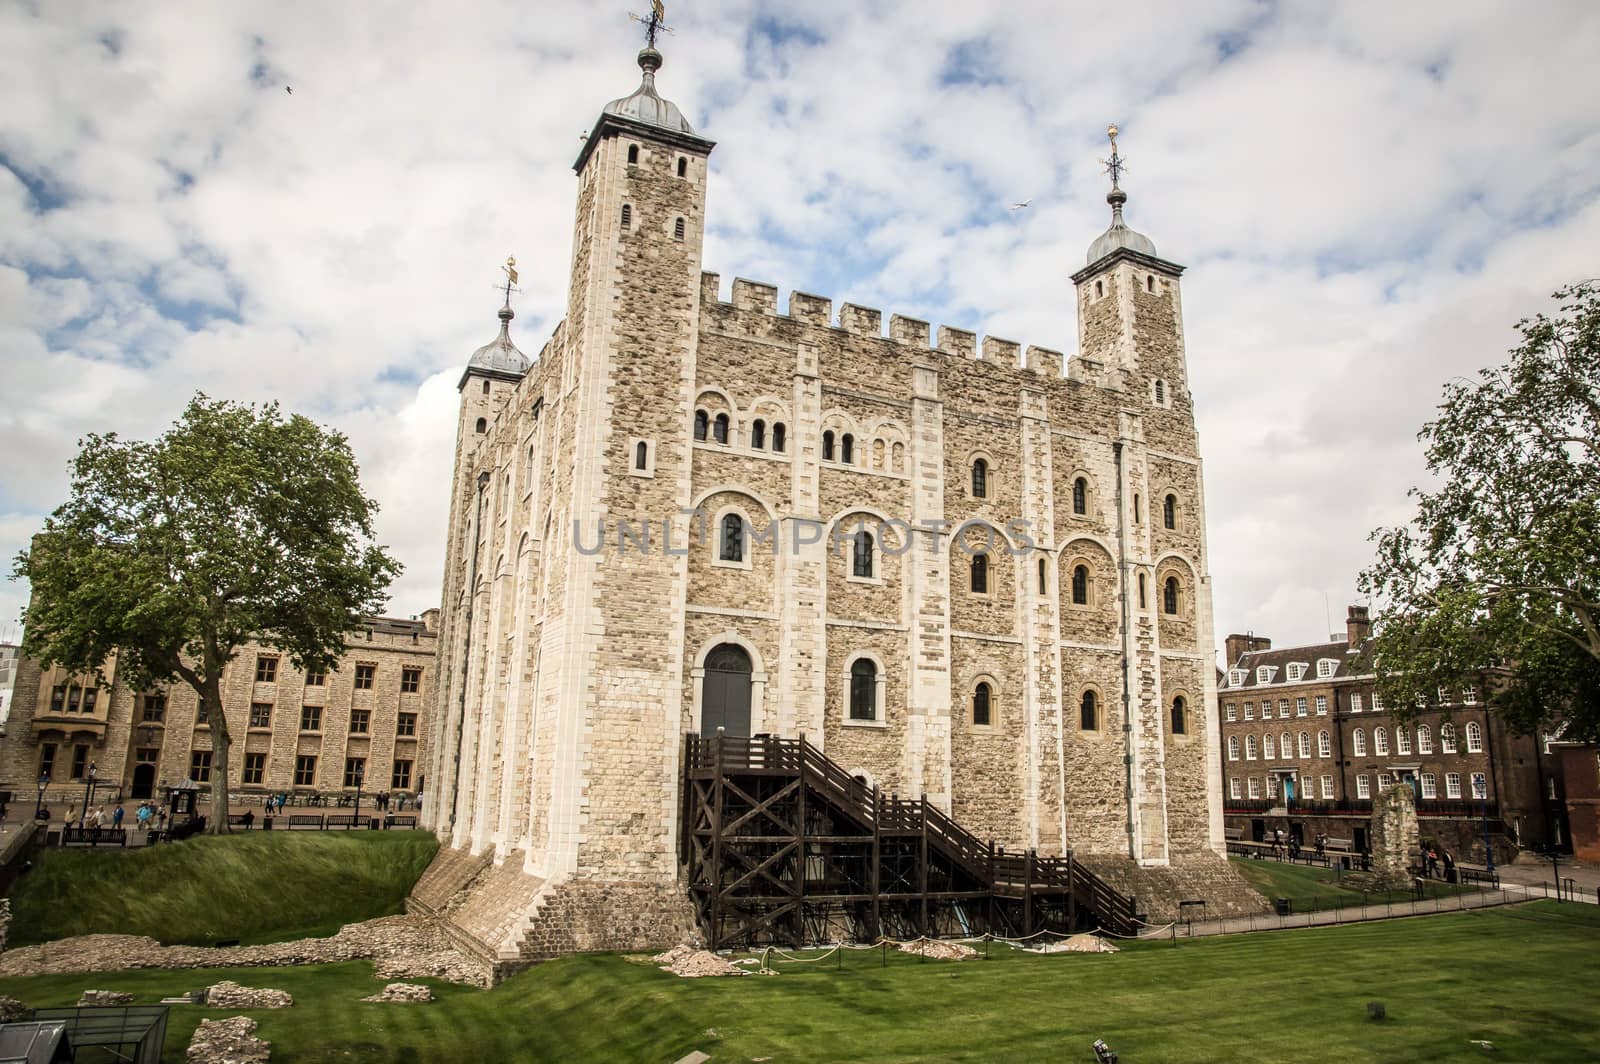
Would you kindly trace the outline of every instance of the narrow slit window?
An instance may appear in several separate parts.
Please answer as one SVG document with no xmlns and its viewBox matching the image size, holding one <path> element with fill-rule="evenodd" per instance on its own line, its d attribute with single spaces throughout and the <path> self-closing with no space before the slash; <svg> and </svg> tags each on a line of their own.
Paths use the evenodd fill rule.
<svg viewBox="0 0 1600 1064">
<path fill-rule="evenodd" d="M 1176 521 L 1177 501 L 1175 495 L 1170 494 L 1165 497 L 1163 505 L 1163 522 L 1165 529 L 1176 530 Z"/>
<path fill-rule="evenodd" d="M 1080 704 L 1080 730 L 1091 731 L 1098 730 L 1098 710 L 1096 694 L 1091 690 L 1086 690 L 1082 696 Z"/>
<path fill-rule="evenodd" d="M 751 434 L 751 447 L 754 449 L 764 449 L 766 444 L 766 428 L 765 423 L 762 419 L 757 419 L 752 423 Z"/>
<path fill-rule="evenodd" d="M 987 487 L 988 465 L 984 459 L 980 458 L 973 462 L 972 471 L 972 494 L 974 498 L 987 498 Z"/>
<path fill-rule="evenodd" d="M 826 461 L 833 461 L 835 457 L 835 437 L 833 431 L 824 431 L 822 441 L 822 458 Z"/>
<path fill-rule="evenodd" d="M 688 165 L 686 158 L 680 157 L 677 164 L 677 173 L 679 177 L 686 177 Z"/>
<path fill-rule="evenodd" d="M 978 554 L 971 560 L 970 575 L 970 583 L 971 591 L 976 594 L 986 594 L 988 589 L 989 561 L 987 554 Z"/>
<path fill-rule="evenodd" d="M 991 690 L 989 684 L 981 681 L 975 688 L 973 698 L 973 724 L 979 726 L 987 726 L 991 724 Z"/>
<path fill-rule="evenodd" d="M 1079 477 L 1074 481 L 1073 492 L 1073 511 L 1075 515 L 1086 515 L 1087 507 L 1087 497 L 1088 485 L 1085 478 Z"/>
<path fill-rule="evenodd" d="M 639 160 L 639 149 L 637 145 L 630 145 L 628 149 L 627 160 L 630 165 L 637 164 Z"/>
<path fill-rule="evenodd" d="M 786 440 L 786 431 L 784 423 L 776 423 L 772 426 L 771 437 L 772 444 L 771 448 L 774 453 L 784 453 Z"/>
<path fill-rule="evenodd" d="M 1047 592 L 1047 562 L 1044 557 L 1040 557 L 1037 562 L 1038 584 L 1038 593 L 1043 594 Z"/>
<path fill-rule="evenodd" d="M 1086 565 L 1079 565 L 1073 568 L 1071 590 L 1073 605 L 1087 605 L 1089 601 L 1089 571 Z"/>
<path fill-rule="evenodd" d="M 871 533 L 862 528 L 855 533 L 853 543 L 853 557 L 852 572 L 854 576 L 862 578 L 872 578 L 874 574 L 874 545 Z"/>
<path fill-rule="evenodd" d="M 636 444 L 635 451 L 635 469 L 639 470 L 643 470 L 647 469 L 648 459 L 648 447 L 645 442 L 641 441 Z"/>
<path fill-rule="evenodd" d="M 840 448 L 840 461 L 844 464 L 854 464 L 853 452 L 854 440 L 852 434 L 846 433 L 841 437 Z"/>
<path fill-rule="evenodd" d="M 623 204 L 621 211 L 621 226 L 622 230 L 626 231 L 630 229 L 632 216 L 631 205 Z"/>
<path fill-rule="evenodd" d="M 674 239 L 678 241 L 683 241 L 685 237 L 685 231 L 686 227 L 684 219 L 680 217 L 675 220 L 674 225 Z"/>
</svg>

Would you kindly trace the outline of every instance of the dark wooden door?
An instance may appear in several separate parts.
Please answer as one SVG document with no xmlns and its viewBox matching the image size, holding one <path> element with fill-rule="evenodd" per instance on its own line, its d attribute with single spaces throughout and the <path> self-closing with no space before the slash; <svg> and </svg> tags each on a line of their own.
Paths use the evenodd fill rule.
<svg viewBox="0 0 1600 1064">
<path fill-rule="evenodd" d="M 741 648 L 732 644 L 721 644 L 712 650 L 706 659 L 701 704 L 702 711 L 701 734 L 708 736 L 715 735 L 720 728 L 723 733 L 731 736 L 748 737 L 751 732 L 751 664 L 748 654 Z"/>
<path fill-rule="evenodd" d="M 156 765 L 148 763 L 137 764 L 134 769 L 130 794 L 132 798 L 143 799 L 152 797 L 154 790 Z"/>
</svg>

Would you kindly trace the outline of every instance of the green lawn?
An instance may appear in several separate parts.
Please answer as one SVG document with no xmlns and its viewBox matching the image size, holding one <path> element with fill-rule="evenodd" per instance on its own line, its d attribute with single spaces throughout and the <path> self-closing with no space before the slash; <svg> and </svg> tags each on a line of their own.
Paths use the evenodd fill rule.
<svg viewBox="0 0 1600 1064">
<path fill-rule="evenodd" d="M 149 935 L 167 944 L 204 944 L 233 939 L 248 943 L 330 935 L 345 923 L 403 911 L 404 898 L 437 849 L 437 838 L 421 830 L 376 832 L 255 832 L 203 837 L 132 851 L 48 850 L 13 890 L 10 946 L 22 946 L 80 934 L 113 933 Z"/>
<path fill-rule="evenodd" d="M 1246 858 L 1231 858 L 1230 862 L 1258 892 L 1270 899 L 1289 898 L 1295 913 L 1309 912 L 1367 904 L 1381 906 L 1390 901 L 1397 902 L 1415 900 L 1413 891 L 1395 891 L 1366 894 L 1343 886 L 1343 876 L 1328 868 Z M 1478 888 L 1451 885 L 1432 879 L 1425 885 L 1425 897 L 1452 897 L 1464 891 L 1473 891 Z"/>
<path fill-rule="evenodd" d="M 844 964 L 785 965 L 776 978 L 683 980 L 613 955 L 574 956 L 542 965 L 486 992 L 429 981 L 442 1000 L 428 1005 L 374 1005 L 356 1001 L 379 986 L 365 963 L 289 969 L 109 973 L 0 981 L 0 991 L 38 1006 L 69 1004 L 84 987 L 133 991 L 141 1002 L 226 978 L 289 990 L 298 1002 L 289 1010 L 255 1012 L 275 1063 L 319 1061 L 672 1061 L 697 1048 L 715 1061 L 1089 1061 L 1092 1039 L 1103 1036 L 1126 1062 L 1481 1061 L 1487 1056 L 1469 1040 L 1490 1039 L 1501 1062 L 1593 1060 L 1600 1041 L 1600 1002 L 1590 990 L 1600 979 L 1600 910 L 1580 905 L 1541 902 L 1509 908 L 1349 926 L 1137 945 L 1117 955 L 1032 955 L 994 946 L 989 960 L 935 962 L 892 954 L 885 969 L 877 952 L 848 954 Z M 181 1006 L 173 1010 L 167 1049 L 177 1056 L 201 1017 L 232 1014 Z M 1388 1021 L 1368 1022 L 1366 1003 L 1383 1000 Z"/>
</svg>

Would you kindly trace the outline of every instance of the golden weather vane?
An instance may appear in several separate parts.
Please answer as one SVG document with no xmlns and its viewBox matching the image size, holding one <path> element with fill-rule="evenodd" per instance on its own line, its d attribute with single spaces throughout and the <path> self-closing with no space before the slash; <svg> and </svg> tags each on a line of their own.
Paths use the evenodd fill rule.
<svg viewBox="0 0 1600 1064">
<path fill-rule="evenodd" d="M 517 286 L 518 278 L 518 273 L 514 256 L 509 256 L 501 268 L 506 278 L 502 284 L 495 286 L 497 290 L 503 290 L 505 295 L 505 306 L 509 309 L 509 296 L 514 291 L 521 291 Z"/>
<path fill-rule="evenodd" d="M 1119 155 L 1116 141 L 1120 131 L 1117 125 L 1113 123 L 1107 127 L 1107 133 L 1111 146 L 1111 156 L 1109 160 L 1105 159 L 1098 160 L 1106 167 L 1106 171 L 1111 177 L 1114 189 L 1119 188 L 1120 177 L 1125 168 L 1125 163 Z"/>
<path fill-rule="evenodd" d="M 672 29 L 665 24 L 664 6 L 661 0 L 652 0 L 651 12 L 648 17 L 630 13 L 628 18 L 645 26 L 648 47 L 654 49 L 659 32 L 673 33 Z"/>
</svg>

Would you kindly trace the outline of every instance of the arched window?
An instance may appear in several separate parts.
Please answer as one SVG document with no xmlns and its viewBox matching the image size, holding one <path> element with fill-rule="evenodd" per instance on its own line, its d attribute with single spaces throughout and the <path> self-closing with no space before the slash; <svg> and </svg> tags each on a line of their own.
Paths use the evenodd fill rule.
<svg viewBox="0 0 1600 1064">
<path fill-rule="evenodd" d="M 1140 571 L 1138 581 L 1138 606 L 1142 610 L 1147 608 L 1147 582 L 1145 573 Z"/>
<path fill-rule="evenodd" d="M 1373 733 L 1373 740 L 1374 752 L 1376 756 L 1386 756 L 1390 753 L 1389 746 L 1388 731 L 1382 727 L 1376 727 Z"/>
<path fill-rule="evenodd" d="M 487 420 L 481 417 L 476 420 L 475 427 L 475 431 L 481 434 L 486 432 L 487 426 Z"/>
<path fill-rule="evenodd" d="M 487 395 L 491 395 L 491 382 L 488 380 L 484 380 L 482 386 L 482 394 Z"/>
<path fill-rule="evenodd" d="M 1165 404 L 1165 397 L 1166 393 L 1164 380 L 1159 379 L 1154 380 L 1154 393 L 1155 403 L 1160 406 Z"/>
<path fill-rule="evenodd" d="M 1175 696 L 1172 702 L 1171 709 L 1171 730 L 1173 734 L 1186 734 L 1187 720 L 1185 699 L 1181 696 Z"/>
<path fill-rule="evenodd" d="M 1098 710 L 1096 693 L 1092 690 L 1085 690 L 1082 696 L 1080 706 L 1080 729 L 1087 731 L 1097 730 L 1099 725 L 1098 718 Z"/>
<path fill-rule="evenodd" d="M 1418 725 L 1416 733 L 1416 742 L 1418 754 L 1433 754 L 1433 742 L 1431 729 L 1426 725 Z"/>
<path fill-rule="evenodd" d="M 1103 281 L 1097 280 L 1095 284 L 1096 297 L 1103 297 L 1104 291 Z"/>
<path fill-rule="evenodd" d="M 1089 570 L 1086 565 L 1080 564 L 1074 567 L 1072 574 L 1072 603 L 1076 605 L 1087 605 L 1089 601 Z"/>
<path fill-rule="evenodd" d="M 631 205 L 624 204 L 621 209 L 621 227 L 625 232 L 631 228 Z"/>
<path fill-rule="evenodd" d="M 852 574 L 857 577 L 870 578 L 874 576 L 874 546 L 872 534 L 863 528 L 854 533 L 852 553 Z"/>
<path fill-rule="evenodd" d="M 1482 728 L 1476 721 L 1466 723 L 1466 744 L 1468 753 L 1482 753 Z"/>
<path fill-rule="evenodd" d="M 635 444 L 635 453 L 634 466 L 636 470 L 643 470 L 647 469 L 648 461 L 648 446 L 643 440 Z"/>
<path fill-rule="evenodd" d="M 744 520 L 738 513 L 729 513 L 722 518 L 721 529 L 720 559 L 724 561 L 740 562 L 744 560 Z"/>
<path fill-rule="evenodd" d="M 1080 477 L 1075 479 L 1073 487 L 1073 514 L 1078 515 L 1086 515 L 1087 509 L 1087 498 L 1088 484 L 1086 478 Z"/>
<path fill-rule="evenodd" d="M 1237 736 L 1230 736 L 1228 739 L 1228 759 L 1236 762 L 1239 758 L 1239 741 Z"/>
<path fill-rule="evenodd" d="M 822 456 L 823 460 L 828 461 L 834 460 L 835 454 L 835 438 L 834 434 L 831 430 L 823 432 L 822 445 Z"/>
<path fill-rule="evenodd" d="M 1412 741 L 1410 731 L 1403 726 L 1396 726 L 1395 731 L 1395 742 L 1397 755 L 1412 755 Z"/>
<path fill-rule="evenodd" d="M 730 420 L 726 413 L 719 413 L 713 421 L 713 438 L 716 443 L 724 444 L 728 442 Z"/>
<path fill-rule="evenodd" d="M 987 589 L 989 570 L 989 560 L 987 554 L 977 554 L 971 559 L 970 574 L 970 588 L 973 593 L 982 594 L 987 593 Z"/>
<path fill-rule="evenodd" d="M 1047 559 L 1041 556 L 1037 561 L 1037 569 L 1038 583 L 1037 587 L 1038 593 L 1043 594 L 1047 592 Z"/>
<path fill-rule="evenodd" d="M 840 443 L 840 461 L 844 464 L 853 464 L 854 460 L 853 453 L 853 448 L 854 442 L 852 434 L 846 433 L 842 435 Z"/>
<path fill-rule="evenodd" d="M 630 145 L 628 149 L 627 158 L 628 164 L 637 164 L 639 160 L 639 149 L 637 145 Z"/>
<path fill-rule="evenodd" d="M 1253 735 L 1246 736 L 1245 748 L 1246 760 L 1256 760 L 1258 756 L 1258 739 Z"/>
<path fill-rule="evenodd" d="M 755 449 L 764 449 L 766 441 L 766 426 L 764 421 L 760 419 L 756 419 L 752 424 L 751 433 L 751 447 Z"/>
<path fill-rule="evenodd" d="M 679 177 L 687 177 L 687 172 L 688 163 L 686 158 L 680 157 L 677 164 L 677 173 Z"/>
<path fill-rule="evenodd" d="M 1176 514 L 1177 504 L 1176 495 L 1169 494 L 1164 498 L 1163 509 L 1163 523 L 1165 528 L 1171 530 L 1176 528 Z"/>
<path fill-rule="evenodd" d="M 973 696 L 973 725 L 986 726 L 991 725 L 991 692 L 990 685 L 985 682 L 981 682 L 976 685 Z"/>
<path fill-rule="evenodd" d="M 1332 756 L 1331 734 L 1327 731 L 1323 730 L 1318 733 L 1317 743 L 1318 745 L 1318 757 L 1327 758 Z"/>
<path fill-rule="evenodd" d="M 987 463 L 984 459 L 980 458 L 974 461 L 971 474 L 972 494 L 974 498 L 985 498 L 987 494 L 987 478 L 988 468 Z"/>
<path fill-rule="evenodd" d="M 1262 736 L 1262 757 L 1267 760 L 1272 760 L 1276 759 L 1277 753 L 1277 745 L 1275 737 L 1269 733 Z"/>
<path fill-rule="evenodd" d="M 781 453 L 785 451 L 786 437 L 786 431 L 784 423 L 774 423 L 771 433 L 772 443 L 771 450 L 776 453 Z"/>
<path fill-rule="evenodd" d="M 1164 583 L 1163 592 L 1163 606 L 1164 612 L 1170 615 L 1178 614 L 1179 594 L 1179 582 L 1175 576 L 1169 576 Z"/>
<path fill-rule="evenodd" d="M 877 680 L 876 665 L 870 659 L 862 658 L 857 660 L 851 665 L 850 684 L 850 719 L 855 720 L 877 720 L 876 694 Z"/>
<path fill-rule="evenodd" d="M 1352 752 L 1354 756 L 1363 757 L 1367 755 L 1366 732 L 1361 729 L 1356 729 L 1352 734 Z"/>
<path fill-rule="evenodd" d="M 680 217 L 675 219 L 674 226 L 674 239 L 678 241 L 683 241 L 685 237 L 685 219 Z"/>
<path fill-rule="evenodd" d="M 1440 741 L 1442 753 L 1457 753 L 1457 743 L 1454 725 L 1450 723 L 1443 723 L 1440 727 Z"/>
<path fill-rule="evenodd" d="M 1291 734 L 1287 732 L 1283 732 L 1280 737 L 1280 753 L 1283 758 L 1288 759 L 1294 757 L 1295 749 Z"/>
<path fill-rule="evenodd" d="M 709 427 L 709 416 L 705 410 L 696 410 L 694 418 L 693 437 L 696 441 L 705 441 L 708 435 Z"/>
<path fill-rule="evenodd" d="M 1152 293 L 1155 291 L 1155 281 L 1153 275 L 1147 275 L 1147 292 Z"/>
</svg>

